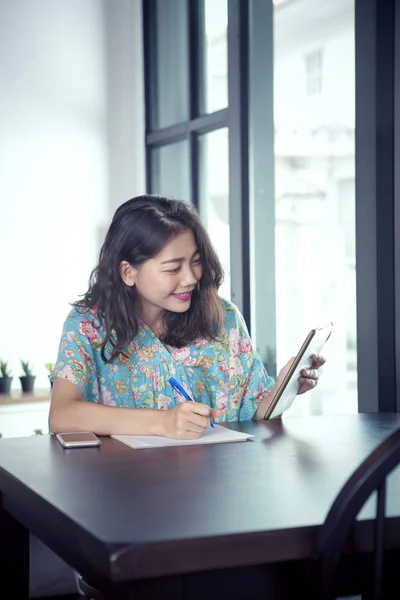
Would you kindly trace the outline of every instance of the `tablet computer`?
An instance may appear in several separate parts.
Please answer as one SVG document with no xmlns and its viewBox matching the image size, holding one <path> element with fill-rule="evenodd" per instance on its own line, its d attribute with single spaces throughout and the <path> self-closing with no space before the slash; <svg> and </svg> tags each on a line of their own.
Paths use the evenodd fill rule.
<svg viewBox="0 0 400 600">
<path fill-rule="evenodd" d="M 322 349 L 332 333 L 333 323 L 329 322 L 315 329 L 311 330 L 304 341 L 291 366 L 275 393 L 274 397 L 263 418 L 268 419 L 280 416 L 285 411 L 291 406 L 298 393 L 299 387 L 299 380 L 302 369 L 309 369 L 312 365 L 312 360 L 311 356 L 314 354 L 320 354 Z"/>
</svg>

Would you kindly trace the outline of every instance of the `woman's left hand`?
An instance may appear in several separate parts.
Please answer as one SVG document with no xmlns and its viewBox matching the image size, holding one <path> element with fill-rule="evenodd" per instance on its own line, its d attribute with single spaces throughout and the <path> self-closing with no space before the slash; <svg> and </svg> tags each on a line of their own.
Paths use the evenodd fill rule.
<svg viewBox="0 0 400 600">
<path fill-rule="evenodd" d="M 301 376 L 299 379 L 299 389 L 298 394 L 302 394 L 316 387 L 319 377 L 319 373 L 318 371 L 321 366 L 325 364 L 326 360 L 322 355 L 313 354 L 311 357 L 313 361 L 311 367 L 307 369 L 303 369 L 301 372 Z"/>
<path fill-rule="evenodd" d="M 311 355 L 312 360 L 312 364 L 310 368 L 302 370 L 299 379 L 299 385 L 298 394 L 302 394 L 314 388 L 317 384 L 319 376 L 318 370 L 326 361 L 322 355 Z M 286 376 L 296 357 L 293 357 L 280 371 L 276 380 L 274 389 L 268 394 L 263 396 L 254 417 L 254 420 L 263 419 L 266 412 L 269 408 L 276 392 L 283 380 Z"/>
</svg>

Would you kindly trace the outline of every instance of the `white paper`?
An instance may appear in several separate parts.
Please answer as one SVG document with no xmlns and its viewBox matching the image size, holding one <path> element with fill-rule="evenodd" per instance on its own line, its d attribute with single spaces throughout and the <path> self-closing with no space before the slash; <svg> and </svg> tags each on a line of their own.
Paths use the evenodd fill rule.
<svg viewBox="0 0 400 600">
<path fill-rule="evenodd" d="M 160 436 L 144 436 L 122 435 L 112 435 L 111 437 L 123 443 L 136 449 L 145 448 L 166 447 L 175 446 L 207 444 L 233 442 L 245 441 L 250 438 L 254 437 L 253 435 L 232 430 L 220 425 L 216 424 L 214 429 L 210 427 L 206 429 L 199 439 L 185 440 L 174 439 Z"/>
</svg>

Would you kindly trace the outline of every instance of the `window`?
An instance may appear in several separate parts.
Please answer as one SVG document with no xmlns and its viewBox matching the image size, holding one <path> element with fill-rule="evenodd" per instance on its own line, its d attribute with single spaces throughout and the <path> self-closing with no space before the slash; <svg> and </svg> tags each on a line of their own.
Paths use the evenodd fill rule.
<svg viewBox="0 0 400 600">
<path fill-rule="evenodd" d="M 167 124 L 147 119 L 148 189 L 161 193 L 186 195 L 199 209 L 225 269 L 226 285 L 221 294 L 235 302 L 243 313 L 264 364 L 273 376 L 296 352 L 310 329 L 331 319 L 335 330 L 325 351 L 329 360 L 319 387 L 293 406 L 293 413 L 357 412 L 358 359 L 357 342 L 355 195 L 355 0 L 325 3 L 314 0 L 293 1 L 191 0 L 177 19 L 187 33 L 188 59 L 185 75 L 176 74 L 172 64 L 163 73 L 166 82 L 175 81 L 180 95 L 187 98 L 188 115 Z M 157 61 L 149 33 L 155 29 L 157 1 L 145 0 L 148 115 L 160 100 L 155 97 Z M 178 35 L 168 37 L 171 44 L 183 44 Z M 309 101 L 324 93 L 324 103 Z"/>
<path fill-rule="evenodd" d="M 315 96 L 322 93 L 322 74 L 323 56 L 321 50 L 316 50 L 306 54 L 305 57 L 306 90 L 306 94 L 308 97 Z"/>
<path fill-rule="evenodd" d="M 356 412 L 358 404 L 357 391 L 357 341 L 355 227 L 355 84 L 354 0 L 331 3 L 329 15 L 311 8 L 317 4 L 312 0 L 303 0 L 301 11 L 300 4 L 290 3 L 274 9 L 275 44 L 274 53 L 275 203 L 275 267 L 277 363 L 281 364 L 294 353 L 310 329 L 326 321 L 334 320 L 334 331 L 325 350 L 330 364 L 325 370 L 322 385 L 308 395 L 304 402 L 293 404 L 293 412 Z M 323 103 L 310 103 L 308 98 L 321 93 L 323 56 L 322 49 L 306 52 L 310 44 L 317 44 L 323 34 L 325 52 L 331 58 L 324 73 L 324 85 L 341 93 L 325 97 Z M 301 57 L 305 57 L 307 98 L 296 92 L 300 81 L 288 75 L 294 72 Z"/>
<path fill-rule="evenodd" d="M 199 211 L 223 265 L 225 276 L 225 281 L 219 293 L 229 300 L 231 296 L 229 170 L 228 101 L 228 42 L 227 38 L 228 8 L 227 0 L 199 0 L 189 3 L 176 0 L 145 0 L 143 4 L 144 14 L 146 64 L 150 67 L 146 72 L 147 128 L 146 135 L 148 188 L 150 192 L 194 202 Z"/>
<path fill-rule="evenodd" d="M 229 300 L 231 296 L 230 281 L 230 236 L 229 213 L 229 177 L 228 128 L 222 128 L 199 137 L 200 175 L 200 212 L 212 242 L 220 258 L 224 271 L 224 282 L 219 292 L 222 297 Z"/>
<path fill-rule="evenodd" d="M 189 161 L 188 142 L 186 140 L 155 148 L 152 152 L 152 163 L 151 167 L 153 184 L 152 187 L 153 192 L 170 197 L 187 200 L 190 196 L 189 173 Z"/>
<path fill-rule="evenodd" d="M 152 25 L 154 29 L 152 37 L 154 44 L 153 50 L 156 67 L 153 73 L 152 91 L 156 100 L 152 106 L 151 115 L 152 128 L 161 128 L 173 125 L 187 119 L 189 111 L 187 94 L 181 92 L 182 89 L 186 90 L 188 83 L 187 79 L 188 73 L 187 13 L 186 2 L 180 2 L 176 0 L 155 0 L 154 4 L 155 14 L 155 19 Z"/>
<path fill-rule="evenodd" d="M 227 5 L 227 1 L 205 0 L 204 8 L 205 10 L 205 29 L 203 38 L 205 59 L 204 88 L 204 112 L 213 112 L 227 107 L 228 103 L 228 81 L 227 48 L 227 23 L 228 25 Z"/>
</svg>

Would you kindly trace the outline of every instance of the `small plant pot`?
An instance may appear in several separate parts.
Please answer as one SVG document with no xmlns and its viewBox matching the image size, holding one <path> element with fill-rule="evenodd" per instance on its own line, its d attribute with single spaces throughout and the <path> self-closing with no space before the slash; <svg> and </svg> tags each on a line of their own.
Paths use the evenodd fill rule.
<svg viewBox="0 0 400 600">
<path fill-rule="evenodd" d="M 9 395 L 10 394 L 11 384 L 13 378 L 8 376 L 6 377 L 0 377 L 0 393 Z"/>
<path fill-rule="evenodd" d="M 20 379 L 22 390 L 25 393 L 32 393 L 34 388 L 35 376 L 30 375 L 28 376 L 21 376 Z"/>
</svg>

